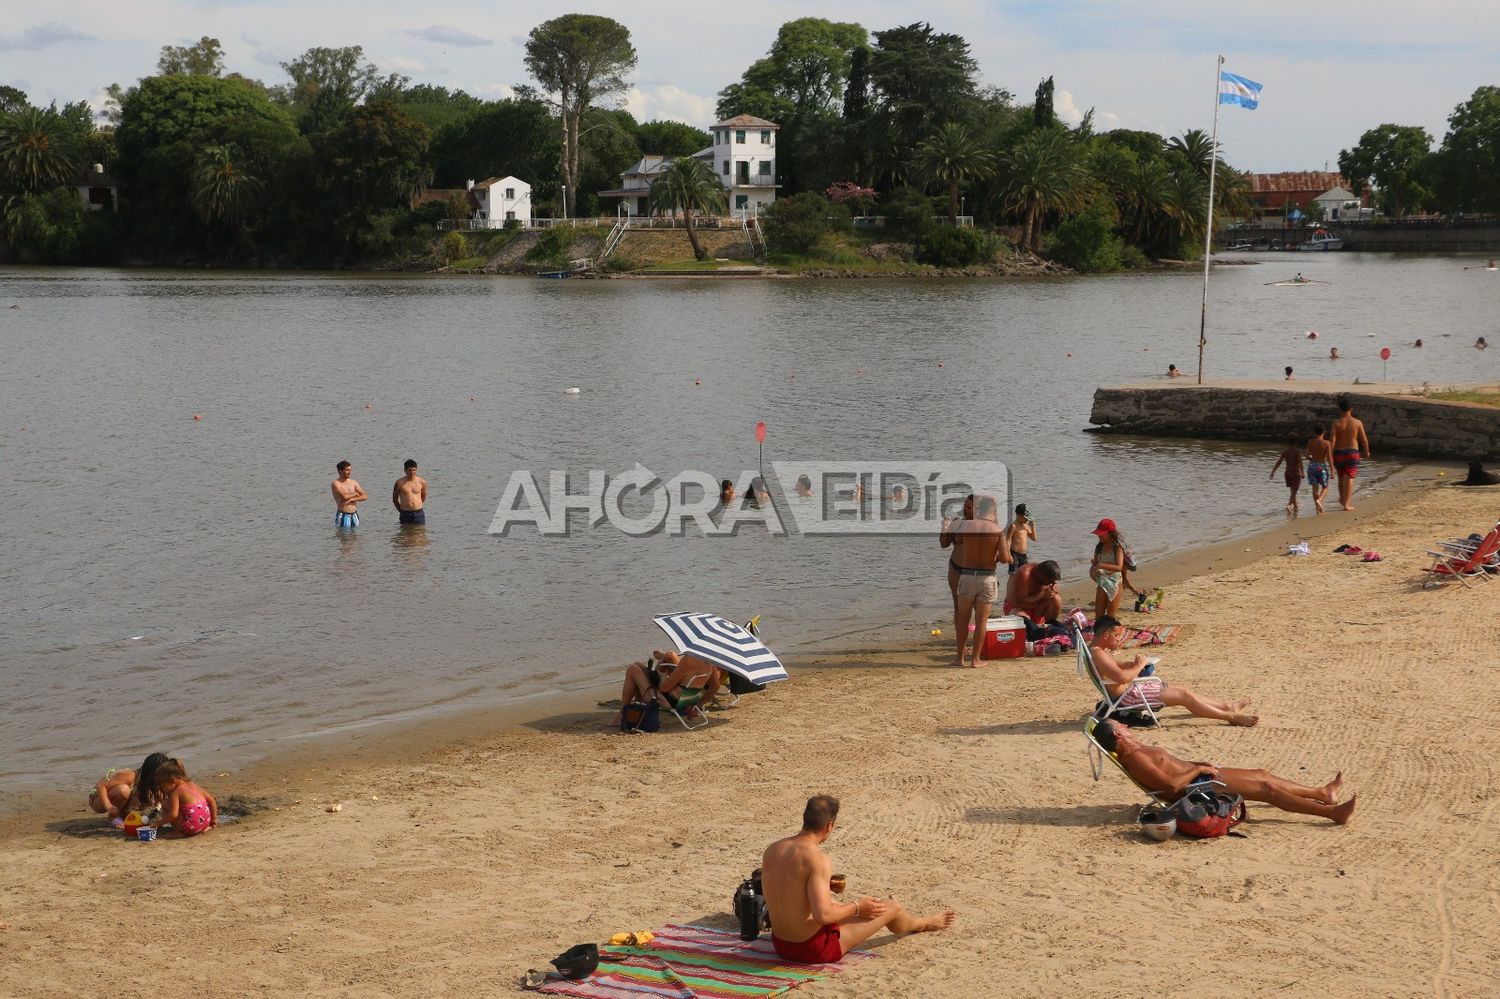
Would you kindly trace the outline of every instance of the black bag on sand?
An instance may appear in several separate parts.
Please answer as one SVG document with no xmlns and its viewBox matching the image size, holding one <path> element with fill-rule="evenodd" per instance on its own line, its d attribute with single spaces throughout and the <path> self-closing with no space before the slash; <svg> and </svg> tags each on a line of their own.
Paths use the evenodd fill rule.
<svg viewBox="0 0 1500 999">
<path fill-rule="evenodd" d="M 660 728 L 660 704 L 653 700 L 645 703 L 635 702 L 623 706 L 621 714 L 621 732 L 657 733 Z"/>
<path fill-rule="evenodd" d="M 765 688 L 766 684 L 753 682 L 738 674 L 731 672 L 729 679 L 730 692 L 737 696 L 760 691 Z"/>
<path fill-rule="evenodd" d="M 1118 711 L 1108 717 L 1133 728 L 1145 728 L 1156 727 L 1157 723 L 1150 713 L 1140 708 L 1134 710 Z M 1105 702 L 1101 701 L 1096 703 L 1094 714 L 1095 719 L 1102 718 L 1106 707 Z"/>
<path fill-rule="evenodd" d="M 599 950 L 597 944 L 586 943 L 573 946 L 550 962 L 564 978 L 575 980 L 584 978 L 596 972 L 599 962 Z"/>
</svg>

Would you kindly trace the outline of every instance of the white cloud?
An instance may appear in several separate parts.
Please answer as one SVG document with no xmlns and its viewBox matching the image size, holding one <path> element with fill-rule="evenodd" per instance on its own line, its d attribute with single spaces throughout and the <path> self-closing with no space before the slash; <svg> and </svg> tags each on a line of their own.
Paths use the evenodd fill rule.
<svg viewBox="0 0 1500 999">
<path fill-rule="evenodd" d="M 378 58 L 371 58 L 371 62 L 385 72 L 394 71 L 409 75 L 423 73 L 428 71 L 425 64 L 417 60 L 398 55 L 385 55 Z"/>
<path fill-rule="evenodd" d="M 406 29 L 404 33 L 413 37 L 438 44 L 465 47 L 494 46 L 494 40 L 476 35 L 459 28 L 445 25 L 431 25 L 420 29 Z"/>
<path fill-rule="evenodd" d="M 716 101 L 712 98 L 686 91 L 673 84 L 659 84 L 645 87 L 632 87 L 627 93 L 622 105 L 639 121 L 662 120 L 675 120 L 701 128 L 713 123 Z"/>
<path fill-rule="evenodd" d="M 0 50 L 37 51 L 68 41 L 96 41 L 95 36 L 75 29 L 64 23 L 54 21 L 26 28 L 19 35 L 7 36 L 0 36 Z"/>
</svg>

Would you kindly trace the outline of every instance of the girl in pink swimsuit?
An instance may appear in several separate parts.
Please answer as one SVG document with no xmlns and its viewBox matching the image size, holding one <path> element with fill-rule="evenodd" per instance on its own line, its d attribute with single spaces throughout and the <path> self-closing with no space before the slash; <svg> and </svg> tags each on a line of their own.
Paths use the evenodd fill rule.
<svg viewBox="0 0 1500 999">
<path fill-rule="evenodd" d="M 162 803 L 162 814 L 154 825 L 170 824 L 180 836 L 189 837 L 203 832 L 217 824 L 217 803 L 215 798 L 190 779 L 180 761 L 173 758 L 159 768 L 155 775 L 155 791 Z"/>
</svg>

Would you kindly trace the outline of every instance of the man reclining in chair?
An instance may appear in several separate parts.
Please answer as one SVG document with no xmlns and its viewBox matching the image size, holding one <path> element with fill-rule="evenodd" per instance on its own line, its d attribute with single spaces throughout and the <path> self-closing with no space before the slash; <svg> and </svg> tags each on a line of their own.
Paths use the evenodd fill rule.
<svg viewBox="0 0 1500 999">
<path fill-rule="evenodd" d="M 820 847 L 833 832 L 839 809 L 838 799 L 828 795 L 816 795 L 806 801 L 801 832 L 773 843 L 764 852 L 762 863 L 762 886 L 772 926 L 772 942 L 777 953 L 786 960 L 808 964 L 833 963 L 884 928 L 896 934 L 938 931 L 951 926 L 956 914 L 950 910 L 920 918 L 912 917 L 895 898 L 862 897 L 852 903 L 834 902 L 831 891 L 832 865 Z"/>
<path fill-rule="evenodd" d="M 1209 779 L 1223 783 L 1230 793 L 1237 794 L 1247 800 L 1267 803 L 1284 811 L 1327 818 L 1341 825 L 1348 822 L 1356 805 L 1356 797 L 1352 796 L 1342 804 L 1337 804 L 1337 796 L 1343 782 L 1341 772 L 1322 787 L 1303 786 L 1262 769 L 1221 768 L 1202 761 L 1183 761 L 1165 750 L 1137 740 L 1127 726 L 1110 719 L 1097 723 L 1093 734 L 1100 747 L 1112 754 L 1131 777 L 1149 791 L 1169 797 L 1181 797 L 1195 781 Z"/>
<path fill-rule="evenodd" d="M 659 704 L 666 708 L 675 708 L 681 689 L 702 687 L 704 691 L 703 704 L 713 699 L 721 685 L 720 670 L 713 664 L 692 654 L 680 654 L 674 651 L 654 650 L 648 663 L 654 663 L 654 667 L 638 662 L 628 665 L 621 697 L 622 711 L 624 706 L 647 698 L 653 690 Z M 621 715 L 617 713 L 610 726 L 617 727 L 621 722 Z M 705 676 L 707 680 L 691 682 Z"/>
<path fill-rule="evenodd" d="M 1154 705 L 1184 706 L 1195 716 L 1222 720 L 1238 726 L 1255 726 L 1259 720 L 1258 716 L 1243 713 L 1250 700 L 1224 702 L 1202 696 L 1181 685 L 1170 684 L 1154 676 L 1148 676 L 1144 682 L 1131 687 L 1128 694 L 1119 706 L 1119 710 L 1128 711 L 1142 708 L 1148 700 Z M 1120 664 L 1113 655 L 1124 638 L 1124 628 L 1118 620 L 1108 615 L 1100 615 L 1095 624 L 1094 639 L 1090 646 L 1091 659 L 1112 697 L 1120 697 L 1129 682 L 1139 676 L 1148 663 L 1139 653 L 1129 664 Z"/>
</svg>

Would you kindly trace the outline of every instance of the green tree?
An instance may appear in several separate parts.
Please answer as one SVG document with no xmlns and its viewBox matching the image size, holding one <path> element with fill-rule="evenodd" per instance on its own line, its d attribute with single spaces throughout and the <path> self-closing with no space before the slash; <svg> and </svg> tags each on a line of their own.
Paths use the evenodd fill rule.
<svg viewBox="0 0 1500 999">
<path fill-rule="evenodd" d="M 1481 86 L 1474 91 L 1469 100 L 1458 105 L 1448 119 L 1448 129 L 1440 149 L 1437 170 L 1439 186 L 1446 207 L 1451 211 L 1500 212 L 1500 86 Z"/>
<path fill-rule="evenodd" d="M 439 85 L 420 84 L 406 87 L 390 98 L 394 104 L 411 117 L 425 125 L 436 134 L 443 129 L 479 111 L 485 106 L 485 102 L 460 90 L 451 91 Z"/>
<path fill-rule="evenodd" d="M 1047 129 L 1033 132 L 1002 157 L 1002 202 L 1005 208 L 1022 216 L 1023 222 L 1022 244 L 1033 253 L 1039 253 L 1043 223 L 1047 214 L 1053 210 L 1065 213 L 1077 210 L 1087 202 L 1091 187 L 1090 177 L 1083 163 L 1078 145 L 1062 129 Z"/>
<path fill-rule="evenodd" d="M 237 241 L 250 245 L 250 223 L 264 203 L 265 186 L 263 181 L 246 170 L 235 147 L 231 145 L 207 147 L 199 158 L 193 178 L 191 197 L 194 210 L 206 225 L 229 228 Z"/>
<path fill-rule="evenodd" d="M 429 130 L 391 104 L 384 102 L 354 109 L 342 124 L 322 137 L 314 145 L 318 184 L 333 203 L 341 205 L 346 213 L 367 213 L 373 210 L 405 206 L 425 189 L 431 178 L 426 156 L 430 141 Z"/>
<path fill-rule="evenodd" d="M 557 120 L 543 103 L 533 100 L 509 99 L 487 103 L 440 129 L 433 138 L 431 152 L 435 187 L 462 187 L 468 179 L 479 180 L 492 176 L 516 176 L 533 185 L 533 203 L 541 204 L 553 198 L 558 190 L 560 174 L 555 141 Z"/>
<path fill-rule="evenodd" d="M 637 66 L 637 55 L 627 28 L 615 20 L 598 15 L 567 14 L 545 22 L 531 30 L 526 43 L 525 65 L 559 111 L 562 128 L 562 182 L 576 201 L 581 175 L 580 133 L 585 112 L 615 98 L 628 88 L 624 77 Z"/>
<path fill-rule="evenodd" d="M 725 210 L 726 192 L 711 169 L 695 158 L 678 158 L 652 182 L 650 197 L 650 208 L 674 213 L 681 210 L 685 219 L 686 230 L 696 258 L 703 261 L 707 255 L 700 242 L 695 229 L 694 214 L 700 212 L 711 214 Z"/>
<path fill-rule="evenodd" d="M 13 188 L 34 192 L 66 182 L 79 169 L 81 146 L 76 129 L 54 111 L 28 107 L 18 111 L 0 114 L 0 177 Z"/>
<path fill-rule="evenodd" d="M 302 132 L 309 135 L 327 131 L 360 102 L 398 94 L 410 80 L 398 74 L 382 77 L 379 70 L 365 59 L 361 45 L 340 48 L 312 47 L 294 60 L 280 64 L 291 79 L 290 86 L 273 89 L 273 95 L 296 111 Z"/>
<path fill-rule="evenodd" d="M 852 220 L 846 207 L 832 203 L 829 199 L 812 192 L 804 192 L 787 198 L 779 198 L 761 213 L 761 222 L 764 226 L 768 247 L 777 252 L 805 254 L 811 251 L 826 234 L 850 230 Z"/>
<path fill-rule="evenodd" d="M 1036 128 L 1050 128 L 1058 123 L 1054 108 L 1054 78 L 1050 76 L 1040 82 L 1037 88 L 1033 108 L 1033 123 Z"/>
<path fill-rule="evenodd" d="M 204 35 L 197 43 L 187 46 L 163 46 L 158 60 L 158 75 L 196 75 L 219 77 L 223 75 L 224 65 L 224 56 L 220 40 Z"/>
<path fill-rule="evenodd" d="M 711 136 L 701 129 L 677 121 L 659 120 L 640 124 L 635 132 L 635 141 L 642 153 L 663 155 L 668 157 L 689 156 L 712 143 Z"/>
<path fill-rule="evenodd" d="M 910 150 L 945 123 L 963 121 L 971 114 L 977 95 L 975 77 L 978 67 L 961 35 L 935 33 L 928 23 L 918 23 L 874 33 L 875 45 L 869 60 L 869 74 L 881 124 L 898 145 Z"/>
<path fill-rule="evenodd" d="M 993 177 L 995 170 L 995 156 L 976 142 L 964 126 L 951 122 L 944 125 L 920 144 L 916 149 L 915 164 L 917 173 L 930 184 L 942 185 L 947 188 L 950 225 L 957 226 L 960 207 L 960 185 Z"/>
<path fill-rule="evenodd" d="M 1102 199 L 1091 204 L 1080 212 L 1063 220 L 1056 229 L 1047 249 L 1048 256 L 1080 272 L 1103 272 L 1119 270 L 1124 242 L 1114 232 L 1115 221 L 1111 207 Z"/>
<path fill-rule="evenodd" d="M 85 235 L 89 212 L 74 190 L 64 187 L 55 187 L 44 192 L 27 194 L 13 202 L 5 220 L 7 239 L 22 250 L 23 258 L 43 263 L 75 263 L 85 254 Z"/>
<path fill-rule="evenodd" d="M 1357 194 L 1367 185 L 1375 187 L 1377 199 L 1388 215 L 1399 217 L 1431 198 L 1425 183 L 1432 164 L 1432 137 L 1423 127 L 1383 124 L 1363 133 L 1355 146 L 1341 151 L 1338 158 L 1339 170 Z"/>
<path fill-rule="evenodd" d="M 1208 179 L 1214 156 L 1213 141 L 1210 134 L 1201 129 L 1193 129 L 1186 132 L 1181 136 L 1168 139 L 1165 145 L 1168 154 L 1177 156 L 1190 169 L 1204 180 Z"/>
<path fill-rule="evenodd" d="M 16 112 L 31 106 L 29 102 L 27 94 L 23 91 L 14 87 L 4 85 L 0 85 L 0 114 Z"/>
</svg>

